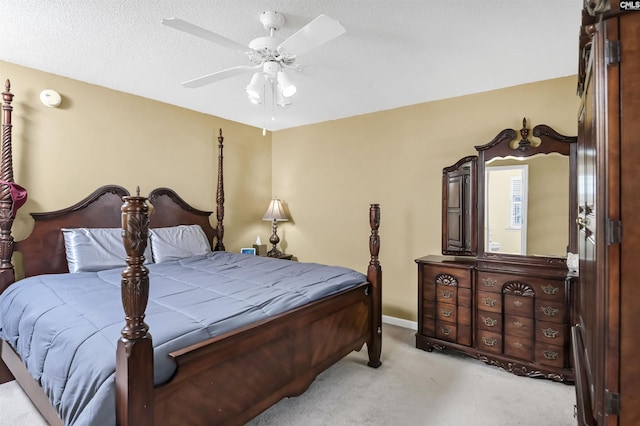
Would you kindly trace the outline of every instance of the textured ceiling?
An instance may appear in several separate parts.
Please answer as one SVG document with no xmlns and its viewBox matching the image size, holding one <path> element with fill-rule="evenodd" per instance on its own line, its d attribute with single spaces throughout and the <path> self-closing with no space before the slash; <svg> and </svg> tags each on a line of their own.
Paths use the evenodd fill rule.
<svg viewBox="0 0 640 426">
<path fill-rule="evenodd" d="M 576 74 L 581 0 L 261 0 L 0 0 L 0 59 L 9 62 L 183 107 L 261 128 L 276 130 L 554 78 Z M 250 65 L 248 59 L 240 53 L 160 24 L 162 18 L 177 17 L 246 45 L 253 39 L 268 34 L 259 21 L 260 12 L 273 9 L 285 15 L 286 25 L 275 34 L 284 39 L 319 15 L 326 14 L 340 21 L 347 33 L 295 59 L 305 67 L 289 74 L 299 88 L 291 106 L 276 109 L 275 121 L 258 106 L 249 103 L 244 90 L 252 74 L 239 75 L 198 89 L 183 88 L 179 83 L 207 74 L 239 65 Z"/>
</svg>

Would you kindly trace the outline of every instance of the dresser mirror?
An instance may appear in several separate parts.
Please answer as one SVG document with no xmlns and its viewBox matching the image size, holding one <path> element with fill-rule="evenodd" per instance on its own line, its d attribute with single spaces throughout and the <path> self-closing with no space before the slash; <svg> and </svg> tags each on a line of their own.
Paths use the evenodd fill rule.
<svg viewBox="0 0 640 426">
<path fill-rule="evenodd" d="M 504 260 L 514 257 L 521 259 L 565 258 L 567 250 L 575 252 L 576 230 L 574 209 L 569 207 L 576 204 L 575 194 L 568 183 L 575 180 L 577 138 L 561 135 L 547 125 L 534 126 L 531 138 L 524 118 L 523 126 L 518 133 L 512 129 L 505 129 L 487 144 L 476 146 L 477 156 L 463 158 L 453 165 L 443 168 L 442 253 L 446 255 L 474 256 Z"/>
<path fill-rule="evenodd" d="M 570 186 L 575 170 L 575 137 L 565 137 L 544 124 L 533 128 L 533 138 L 529 136 L 526 119 L 524 119 L 519 139 L 513 129 L 504 130 L 489 143 L 475 147 L 478 152 L 478 251 L 482 257 L 507 258 L 514 256 L 564 258 L 573 245 L 570 241 L 575 241 L 575 221 L 571 221 L 572 192 Z"/>
</svg>

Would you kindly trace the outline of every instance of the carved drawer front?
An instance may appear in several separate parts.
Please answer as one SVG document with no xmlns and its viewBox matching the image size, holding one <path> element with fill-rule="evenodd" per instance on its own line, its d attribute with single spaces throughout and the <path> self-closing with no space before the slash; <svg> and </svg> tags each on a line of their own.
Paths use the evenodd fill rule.
<svg viewBox="0 0 640 426">
<path fill-rule="evenodd" d="M 482 311 L 478 310 L 477 313 L 477 325 L 478 329 L 496 332 L 502 332 L 502 315 L 494 312 Z"/>
<path fill-rule="evenodd" d="M 565 366 L 565 352 L 563 347 L 561 346 L 552 345 L 540 342 L 536 342 L 535 347 L 535 362 L 548 366 L 559 367 L 561 368 Z"/>
<path fill-rule="evenodd" d="M 505 335 L 504 354 L 510 356 L 511 356 L 525 360 L 531 360 L 534 358 L 533 354 L 534 344 L 533 340 L 516 336 Z"/>
<path fill-rule="evenodd" d="M 437 312 L 437 319 L 439 320 L 456 323 L 458 319 L 457 314 L 458 310 L 456 305 L 452 304 L 438 303 Z"/>
<path fill-rule="evenodd" d="M 476 344 L 477 348 L 480 350 L 496 353 L 502 353 L 502 335 L 499 333 L 490 332 L 485 330 L 478 330 L 477 333 L 478 338 Z"/>
<path fill-rule="evenodd" d="M 565 286 L 564 281 L 556 280 L 532 279 L 527 279 L 527 282 L 534 288 L 536 297 L 538 299 L 542 299 L 561 302 L 564 302 L 565 298 Z"/>
<path fill-rule="evenodd" d="M 563 303 L 559 302 L 555 302 L 544 300 L 536 300 L 535 307 L 535 318 L 539 320 L 547 322 L 560 323 L 560 324 L 565 323 L 565 307 Z"/>
<path fill-rule="evenodd" d="M 509 294 L 504 294 L 504 311 L 506 315 L 512 315 L 533 318 L 534 300 L 532 297 L 528 297 L 520 296 Z"/>
<path fill-rule="evenodd" d="M 436 285 L 436 299 L 438 303 L 450 303 L 454 304 L 457 303 L 457 297 L 458 291 L 457 287 L 453 286 L 443 285 Z"/>
<path fill-rule="evenodd" d="M 502 294 L 498 293 L 479 291 L 477 294 L 477 303 L 478 309 L 491 312 L 500 313 L 502 312 Z"/>
<path fill-rule="evenodd" d="M 455 287 L 466 288 L 471 288 L 471 275 L 469 269 L 464 268 L 464 269 L 448 267 L 447 266 L 422 264 L 423 278 L 423 288 L 426 289 L 429 285 L 438 284 Z"/>
<path fill-rule="evenodd" d="M 564 343 L 568 338 L 568 327 L 562 324 L 558 324 L 550 322 L 536 321 L 536 328 L 535 337 L 536 341 L 556 345 L 564 345 Z"/>
<path fill-rule="evenodd" d="M 489 273 L 483 272 L 478 272 L 477 279 L 477 288 L 479 291 L 492 292 L 500 293 L 504 279 L 502 279 L 500 274 Z"/>
<path fill-rule="evenodd" d="M 435 319 L 436 302 L 433 300 L 425 300 L 427 299 L 423 300 L 423 317 L 433 319 Z"/>
<path fill-rule="evenodd" d="M 436 321 L 435 336 L 440 339 L 452 342 L 456 342 L 457 338 L 457 327 L 455 323 L 446 322 L 442 321 Z"/>
<path fill-rule="evenodd" d="M 531 339 L 534 335 L 534 320 L 531 318 L 527 318 L 525 317 L 509 315 L 505 317 L 505 333 L 514 336 L 526 338 Z"/>
</svg>

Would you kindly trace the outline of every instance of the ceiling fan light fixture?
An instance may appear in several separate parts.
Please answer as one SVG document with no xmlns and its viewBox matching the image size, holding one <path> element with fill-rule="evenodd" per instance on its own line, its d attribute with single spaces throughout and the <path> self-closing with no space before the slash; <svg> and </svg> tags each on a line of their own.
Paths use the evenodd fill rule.
<svg viewBox="0 0 640 426">
<path fill-rule="evenodd" d="M 285 73 L 280 70 L 277 74 L 277 80 L 279 85 L 281 89 L 282 96 L 288 98 L 292 96 L 297 92 L 297 88 L 291 81 Z"/>
<path fill-rule="evenodd" d="M 261 98 L 261 94 L 263 86 L 263 82 L 259 81 L 262 77 L 260 73 L 257 72 L 252 75 L 250 82 L 246 88 L 246 91 L 249 97 L 252 101 L 255 100 L 259 102 Z"/>
<path fill-rule="evenodd" d="M 280 86 L 278 86 L 277 96 L 276 100 L 276 104 L 280 107 L 285 107 L 291 105 L 291 99 L 283 96 Z"/>
</svg>

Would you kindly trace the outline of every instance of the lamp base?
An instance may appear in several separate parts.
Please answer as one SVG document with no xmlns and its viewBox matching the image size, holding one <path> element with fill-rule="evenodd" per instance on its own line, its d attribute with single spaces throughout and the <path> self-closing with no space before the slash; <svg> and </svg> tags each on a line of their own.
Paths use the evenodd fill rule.
<svg viewBox="0 0 640 426">
<path fill-rule="evenodd" d="M 285 254 L 279 250 L 274 246 L 267 254 L 268 257 L 274 257 L 278 258 L 283 256 Z"/>
</svg>

